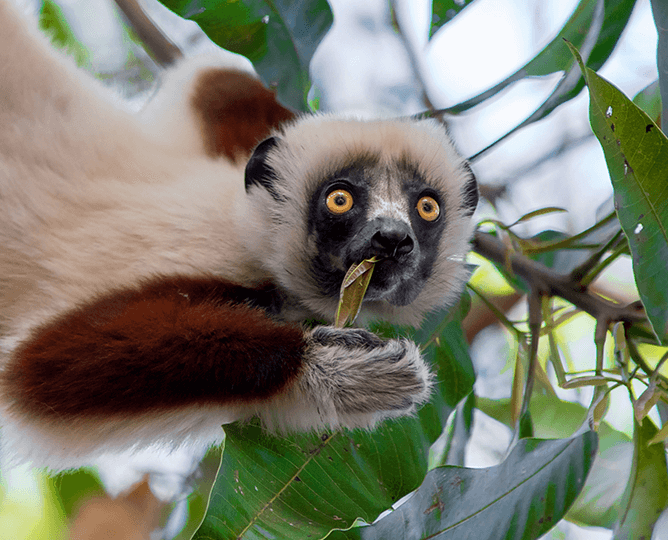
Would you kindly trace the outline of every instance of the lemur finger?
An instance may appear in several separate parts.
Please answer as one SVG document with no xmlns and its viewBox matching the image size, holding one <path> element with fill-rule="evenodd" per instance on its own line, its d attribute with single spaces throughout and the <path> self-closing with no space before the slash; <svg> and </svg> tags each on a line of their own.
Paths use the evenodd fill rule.
<svg viewBox="0 0 668 540">
<path fill-rule="evenodd" d="M 382 340 L 369 332 L 359 329 L 337 329 L 323 326 L 313 331 L 307 340 L 307 364 L 311 368 L 305 375 L 307 385 L 320 387 L 316 395 L 327 396 L 339 414 L 377 413 L 383 411 L 406 411 L 428 399 L 432 377 L 416 345 L 408 340 Z"/>
</svg>

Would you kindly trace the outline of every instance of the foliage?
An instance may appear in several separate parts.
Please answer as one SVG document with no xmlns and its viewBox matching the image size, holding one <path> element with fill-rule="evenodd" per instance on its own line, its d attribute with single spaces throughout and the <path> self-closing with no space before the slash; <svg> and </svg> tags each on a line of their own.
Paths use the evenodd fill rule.
<svg viewBox="0 0 668 540">
<path fill-rule="evenodd" d="M 264 82 L 276 91 L 279 100 L 297 110 L 307 110 L 307 97 L 310 87 L 308 72 L 309 63 L 319 43 L 332 24 L 333 18 L 327 0 L 247 0 L 222 2 L 217 0 L 162 0 L 163 4 L 182 17 L 197 22 L 213 41 L 226 49 L 247 56 Z"/>
</svg>

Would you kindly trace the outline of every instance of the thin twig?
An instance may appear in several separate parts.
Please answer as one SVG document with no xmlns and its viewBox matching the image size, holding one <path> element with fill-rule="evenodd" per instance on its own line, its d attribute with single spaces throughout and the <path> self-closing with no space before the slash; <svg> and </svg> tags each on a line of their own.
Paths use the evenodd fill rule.
<svg viewBox="0 0 668 540">
<path fill-rule="evenodd" d="M 533 291 L 528 298 L 529 314 L 530 348 L 528 358 L 529 360 L 526 379 L 522 405 L 519 417 L 520 423 L 528 410 L 534 383 L 540 335 L 540 331 L 542 320 L 541 314 L 542 294 L 538 291 Z"/>
<path fill-rule="evenodd" d="M 115 0 L 116 5 L 123 13 L 133 31 L 135 32 L 147 50 L 161 66 L 165 67 L 170 65 L 183 57 L 183 53 L 160 29 L 145 13 L 137 0 Z"/>
<path fill-rule="evenodd" d="M 587 229 L 575 235 L 562 240 L 558 240 L 537 245 L 529 245 L 528 250 L 532 253 L 540 253 L 549 251 L 553 251 L 557 249 L 567 249 L 574 244 L 574 242 L 585 238 L 594 231 L 605 225 L 610 221 L 617 218 L 615 212 L 611 212 L 610 214 Z"/>
</svg>

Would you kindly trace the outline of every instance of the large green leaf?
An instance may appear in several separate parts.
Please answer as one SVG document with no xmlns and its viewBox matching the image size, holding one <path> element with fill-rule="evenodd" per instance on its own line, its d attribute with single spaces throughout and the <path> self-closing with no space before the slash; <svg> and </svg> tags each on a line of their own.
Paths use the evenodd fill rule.
<svg viewBox="0 0 668 540">
<path fill-rule="evenodd" d="M 422 408 L 415 417 L 386 422 L 373 432 L 345 431 L 322 435 L 313 434 L 279 437 L 268 434 L 258 425 L 226 426 L 226 446 L 220 473 L 213 490 L 207 517 L 195 538 L 210 539 L 243 538 L 321 538 L 334 528 L 349 528 L 358 517 L 370 522 L 399 499 L 420 485 L 428 468 L 429 447 L 440 435 L 448 416 L 458 402 L 471 392 L 474 380 L 473 369 L 461 326 L 461 319 L 467 307 L 461 306 L 443 321 L 444 313 L 433 314 L 415 335 L 433 338 L 425 353 L 436 370 L 437 387 L 430 403 Z"/>
<path fill-rule="evenodd" d="M 590 123 L 603 149 L 615 193 L 615 206 L 624 232 L 629 242 L 632 255 L 635 280 L 648 316 L 657 337 L 661 340 L 668 335 L 668 139 L 645 112 L 640 109 L 619 90 L 592 70 L 585 67 L 575 49 L 571 46 L 585 75 L 590 93 Z"/>
<path fill-rule="evenodd" d="M 607 422 L 602 421 L 598 430 L 599 440 L 599 452 L 595 460 L 588 478 L 580 494 L 568 512 L 566 518 L 586 526 L 594 526 L 612 528 L 619 515 L 619 507 L 626 485 L 631 466 L 633 447 L 629 437 L 623 433 L 612 428 Z M 579 404 L 560 400 L 557 396 L 533 394 L 530 407 L 536 436 L 542 438 L 554 437 L 565 438 L 570 436 L 578 430 L 587 417 L 587 408 Z M 484 398 L 477 398 L 476 407 L 512 429 L 514 425 L 512 421 L 510 400 L 506 398 L 495 400 Z"/>
<path fill-rule="evenodd" d="M 583 46 L 588 37 L 596 18 L 597 0 L 581 0 L 558 34 L 534 58 L 503 81 L 486 91 L 446 110 L 453 114 L 461 113 L 477 105 L 495 95 L 514 82 L 527 77 L 542 76 L 561 71 L 568 71 L 573 65 L 573 59 L 564 46 L 563 39 L 567 40 L 579 48 Z M 599 69 L 611 54 L 631 15 L 636 0 L 606 0 L 604 4 L 604 14 L 595 33 L 595 43 L 588 60 L 593 69 Z M 543 117 L 560 104 L 577 95 L 585 84 L 581 80 L 564 92 L 555 92 L 549 99 L 552 103 L 538 116 Z"/>
<path fill-rule="evenodd" d="M 648 446 L 648 442 L 658 431 L 650 419 L 646 417 L 641 424 L 634 423 L 634 442 L 633 463 L 631 474 L 620 510 L 620 517 L 615 530 L 615 540 L 633 540 L 643 538 L 651 539 L 653 526 L 661 513 L 668 504 L 668 473 L 666 467 L 666 459 L 664 445 L 659 443 Z"/>
<path fill-rule="evenodd" d="M 210 502 L 209 515 L 195 538 L 321 538 L 334 528 L 351 526 L 357 517 L 371 521 L 405 494 L 418 486 L 426 470 L 425 455 L 430 443 L 404 422 L 387 422 L 380 433 L 342 432 L 322 436 L 314 434 L 298 437 L 277 437 L 269 435 L 256 425 L 226 427 L 227 441 L 223 465 Z"/>
<path fill-rule="evenodd" d="M 345 539 L 374 540 L 395 538 L 404 540 L 451 539 L 499 540 L 504 539 L 535 539 L 549 530 L 561 519 L 580 491 L 591 467 L 597 446 L 596 433 L 588 432 L 572 438 L 560 440 L 521 439 L 504 462 L 497 466 L 486 469 L 469 469 L 450 466 L 431 470 L 422 485 L 408 501 L 373 525 L 335 533 L 329 537 L 333 540 Z"/>
<path fill-rule="evenodd" d="M 310 86 L 308 71 L 310 61 L 318 45 L 332 24 L 333 16 L 326 0 L 160 0 L 164 5 L 182 17 L 195 21 L 212 40 L 220 46 L 248 57 L 264 82 L 276 90 L 278 98 L 286 105 L 298 110 L 306 110 L 307 96 Z"/>
<path fill-rule="evenodd" d="M 189 484 L 192 488 L 192 492 L 187 496 L 187 519 L 185 524 L 181 530 L 172 540 L 190 540 L 199 528 L 206 515 L 213 486 L 219 472 L 224 444 L 209 449 L 205 456 L 199 464 L 196 471 L 189 479 Z M 180 501 L 177 501 L 170 506 L 172 511 Z"/>
<path fill-rule="evenodd" d="M 466 446 L 470 438 L 473 425 L 473 413 L 475 400 L 475 396 L 472 391 L 467 397 L 462 400 L 452 412 L 441 434 L 431 447 L 429 454 L 429 469 L 447 465 L 454 465 L 463 466 L 465 462 L 465 454 Z"/>
</svg>

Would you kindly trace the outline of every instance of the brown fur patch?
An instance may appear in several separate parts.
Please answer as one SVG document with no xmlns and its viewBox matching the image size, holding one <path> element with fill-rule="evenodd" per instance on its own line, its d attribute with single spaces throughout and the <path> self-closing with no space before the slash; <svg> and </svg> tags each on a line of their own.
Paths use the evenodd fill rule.
<svg viewBox="0 0 668 540">
<path fill-rule="evenodd" d="M 245 402 L 273 397 L 301 373 L 304 338 L 300 327 L 275 322 L 262 310 L 245 303 L 246 298 L 257 302 L 258 292 L 217 278 L 170 277 L 156 279 L 136 288 L 113 292 L 67 313 L 36 330 L 28 341 L 16 350 L 0 379 L 2 390 L 10 395 L 18 409 L 39 417 L 79 418 L 94 415 L 140 414 L 149 411 L 198 404 Z"/>
<path fill-rule="evenodd" d="M 277 128 L 283 123 L 294 118 L 294 113 L 278 103 L 273 93 L 264 87 L 257 79 L 246 73 L 231 69 L 209 69 L 199 75 L 191 102 L 200 120 L 207 153 L 212 156 L 225 156 L 234 162 L 241 157 L 246 158 L 259 142 L 269 136 L 272 129 Z"/>
</svg>

